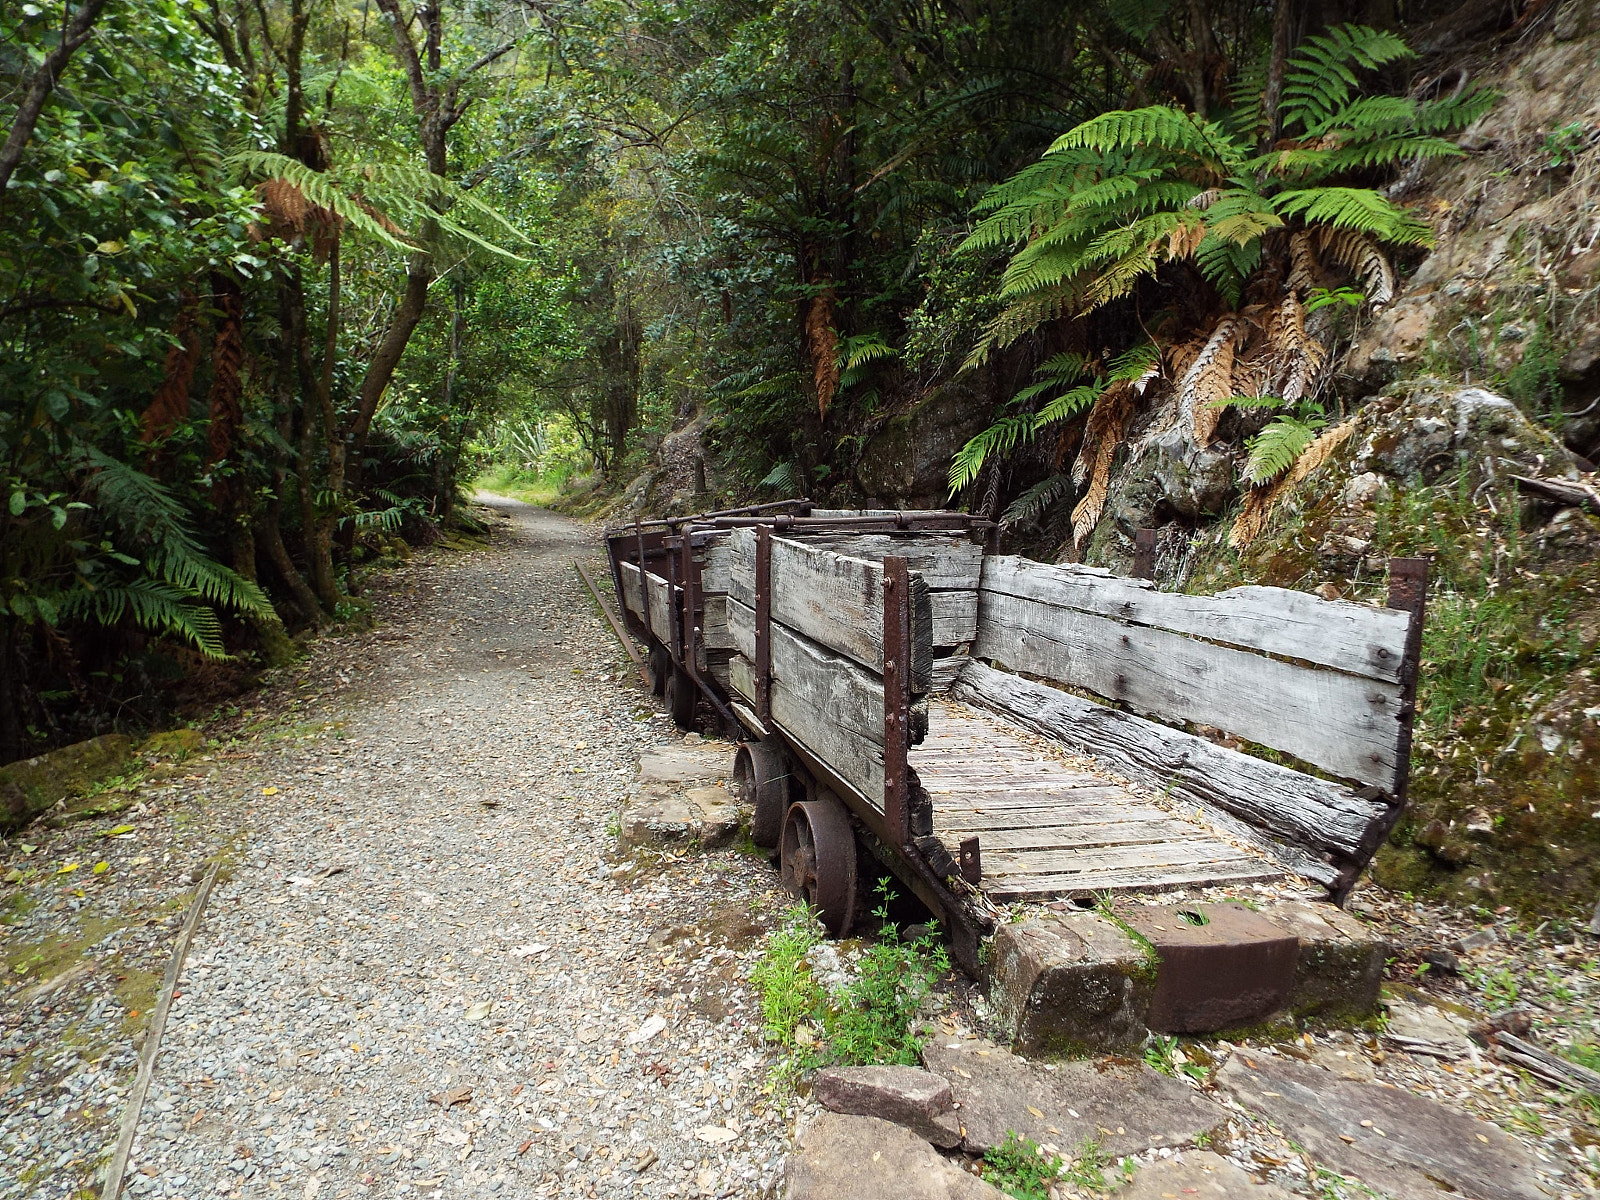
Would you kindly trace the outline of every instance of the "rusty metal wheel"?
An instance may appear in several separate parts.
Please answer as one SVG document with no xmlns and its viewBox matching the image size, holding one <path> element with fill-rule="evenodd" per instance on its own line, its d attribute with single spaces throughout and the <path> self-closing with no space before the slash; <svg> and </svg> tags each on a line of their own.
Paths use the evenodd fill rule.
<svg viewBox="0 0 1600 1200">
<path fill-rule="evenodd" d="M 667 681 L 665 699 L 673 721 L 679 729 L 688 730 L 693 728 L 698 699 L 698 688 L 691 676 L 680 667 L 674 666 Z"/>
<path fill-rule="evenodd" d="M 740 803 L 752 807 L 751 838 L 757 846 L 769 850 L 778 846 L 788 800 L 789 769 L 786 757 L 781 747 L 769 742 L 748 742 L 740 746 L 735 758 L 732 777 L 736 796 Z"/>
<path fill-rule="evenodd" d="M 857 852 L 855 836 L 844 806 L 831 792 L 821 791 L 816 800 L 793 803 L 788 809 L 780 846 L 782 880 L 792 893 L 818 911 L 825 927 L 835 937 L 847 936 L 855 921 L 857 906 Z"/>
<path fill-rule="evenodd" d="M 649 648 L 647 660 L 647 669 L 650 679 L 652 694 L 661 698 L 666 694 L 667 686 L 672 674 L 673 665 L 668 651 L 659 643 L 652 642 Z"/>
</svg>

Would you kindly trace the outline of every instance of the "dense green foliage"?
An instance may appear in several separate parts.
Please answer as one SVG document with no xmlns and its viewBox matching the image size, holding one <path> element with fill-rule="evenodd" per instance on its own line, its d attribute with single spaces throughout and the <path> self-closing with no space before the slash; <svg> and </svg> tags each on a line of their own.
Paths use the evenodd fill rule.
<svg viewBox="0 0 1600 1200">
<path fill-rule="evenodd" d="M 84 0 L 8 5 L 0 15 L 0 463 L 0 760 L 120 724 L 137 725 L 292 650 L 289 635 L 359 616 L 362 572 L 400 536 L 424 541 L 465 520 L 455 501 L 488 460 L 502 485 L 547 490 L 556 479 L 653 504 L 689 503 L 682 486 L 643 490 L 661 440 L 691 420 L 712 493 L 863 498 L 859 470 L 875 435 L 961 372 L 995 426 L 955 459 L 957 499 L 1032 521 L 1069 502 L 1080 541 L 1097 522 L 1111 460 L 1137 410 L 1176 396 L 1202 442 L 1215 431 L 1220 402 L 1275 397 L 1283 419 L 1258 439 L 1254 482 L 1268 482 L 1316 435 L 1317 378 L 1349 298 L 1369 304 L 1394 271 L 1386 251 L 1426 240 L 1418 216 L 1381 190 L 1396 172 L 1440 154 L 1487 97 L 1417 84 L 1401 28 L 1370 28 L 1369 5 L 1110 0 L 889 4 L 874 0 L 551 0 Z M 1288 335 L 1310 356 L 1297 368 L 1262 355 Z M 1323 229 L 1308 261 L 1293 237 Z M 1218 358 L 1262 368 L 1224 376 Z"/>
</svg>

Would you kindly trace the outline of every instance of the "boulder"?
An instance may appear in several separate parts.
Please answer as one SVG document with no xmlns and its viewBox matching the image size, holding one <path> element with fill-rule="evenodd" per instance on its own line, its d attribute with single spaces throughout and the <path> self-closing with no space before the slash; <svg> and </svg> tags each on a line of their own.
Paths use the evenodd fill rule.
<svg viewBox="0 0 1600 1200">
<path fill-rule="evenodd" d="M 1466 1200 L 1544 1200 L 1549 1194 L 1539 1186 L 1534 1155 L 1522 1144 L 1494 1126 L 1393 1085 L 1345 1081 L 1319 1066 L 1238 1050 L 1217 1075 L 1217 1086 L 1240 1104 L 1267 1118 L 1289 1139 L 1332 1168 L 1398 1200 L 1437 1200 L 1443 1192 Z"/>
<path fill-rule="evenodd" d="M 1001 1191 L 943 1158 L 932 1146 L 905 1128 L 877 1118 L 825 1112 L 800 1132 L 786 1162 L 782 1195 L 785 1200 L 1007 1200 Z"/>
<path fill-rule="evenodd" d="M 1146 452 L 1152 456 L 1152 471 L 1160 486 L 1162 499 L 1173 512 L 1190 520 L 1218 514 L 1237 493 L 1234 468 L 1234 455 L 1222 449 L 1195 446 L 1185 427 L 1174 427 L 1150 438 Z"/>
<path fill-rule="evenodd" d="M 100 781 L 118 774 L 133 757 L 131 740 L 122 734 L 107 734 L 35 757 L 0 767 L 0 832 L 8 832 L 21 827 L 61 802 L 81 794 Z"/>
<path fill-rule="evenodd" d="M 828 1068 L 817 1072 L 812 1083 L 814 1097 L 825 1108 L 836 1113 L 875 1117 L 904 1126 L 936 1145 L 948 1149 L 961 1143 L 960 1124 L 952 1114 L 953 1096 L 948 1080 L 933 1073 L 905 1065 Z"/>
<path fill-rule="evenodd" d="M 907 413 L 893 418 L 865 444 L 857 470 L 857 482 L 865 495 L 906 507 L 942 507 L 948 492 L 948 475 L 951 458 L 969 439 L 988 425 L 991 413 L 978 387 L 965 376 L 936 387 Z"/>
<path fill-rule="evenodd" d="M 962 1149 L 977 1154 L 1002 1144 L 1010 1131 L 1039 1142 L 1074 1148 L 1093 1140 L 1112 1158 L 1154 1148 L 1190 1145 L 1198 1135 L 1210 1134 L 1226 1122 L 1227 1113 L 1184 1083 L 1127 1059 L 1082 1060 L 1058 1064 L 1032 1063 L 984 1040 L 936 1040 L 924 1047 L 924 1065 L 950 1082 L 962 1133 Z"/>
</svg>

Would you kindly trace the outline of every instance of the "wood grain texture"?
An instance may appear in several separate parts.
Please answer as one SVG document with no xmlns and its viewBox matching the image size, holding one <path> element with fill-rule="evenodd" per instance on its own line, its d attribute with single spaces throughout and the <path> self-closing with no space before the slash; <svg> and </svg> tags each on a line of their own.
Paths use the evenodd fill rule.
<svg viewBox="0 0 1600 1200">
<path fill-rule="evenodd" d="M 703 594 L 725 594 L 729 589 L 730 555 L 727 532 L 718 531 L 701 551 L 701 589 Z"/>
<path fill-rule="evenodd" d="M 1384 802 L 1364 800 L 1344 786 L 1229 750 L 1202 739 L 971 661 L 951 688 L 955 697 L 992 707 L 1072 751 L 1093 756 L 1120 775 L 1198 806 L 1224 831 L 1258 842 L 1290 869 L 1323 883 L 1335 882 L 1338 865 L 1355 853 L 1365 831 L 1388 811 Z"/>
<path fill-rule="evenodd" d="M 671 615 L 675 597 L 675 590 L 667 580 L 647 570 L 643 575 L 648 613 L 648 625 L 654 637 L 669 647 L 672 643 L 672 628 Z"/>
<path fill-rule="evenodd" d="M 728 600 L 726 594 L 706 594 L 703 598 L 703 608 L 701 620 L 701 635 L 704 647 L 709 650 L 731 650 L 735 648 L 728 625 L 727 610 Z"/>
<path fill-rule="evenodd" d="M 774 624 L 784 626 L 823 647 L 850 658 L 878 675 L 883 671 L 883 569 L 881 564 L 776 537 L 771 539 L 771 613 Z M 912 654 L 910 677 L 913 693 L 927 692 L 933 661 L 932 607 L 925 582 L 914 572 L 910 575 Z M 730 536 L 730 599 L 754 607 L 755 537 L 752 530 L 739 529 Z"/>
<path fill-rule="evenodd" d="M 966 538 L 937 533 L 879 534 L 824 533 L 797 532 L 793 539 L 810 546 L 876 562 L 888 556 L 905 556 L 911 570 L 921 573 L 932 591 L 955 590 L 976 591 L 980 582 L 984 548 Z"/>
<path fill-rule="evenodd" d="M 883 754 L 884 718 L 882 681 L 852 661 L 828 651 L 774 623 L 771 642 L 772 666 L 771 712 L 773 724 L 825 762 L 881 813 L 883 806 Z M 734 690 L 754 704 L 754 666 L 744 654 L 730 661 L 729 679 Z M 749 612 L 750 641 L 753 652 L 753 612 Z M 744 622 L 737 617 L 730 625 L 738 629 Z M 744 608 L 733 600 L 730 611 Z"/>
<path fill-rule="evenodd" d="M 642 596 L 639 567 L 631 563 L 624 562 L 617 564 L 622 586 L 622 599 L 625 607 L 638 616 L 648 627 L 648 615 Z"/>
<path fill-rule="evenodd" d="M 1158 591 L 1150 581 L 1116 576 L 1095 567 L 1044 564 L 1014 556 L 992 556 L 984 561 L 981 586 L 984 590 L 1112 618 L 1130 624 L 1148 626 L 1227 646 L 1290 658 L 1350 674 L 1393 683 L 1399 682 L 1409 616 L 1396 610 L 1342 601 L 1328 601 L 1305 592 L 1271 587 L 1241 587 L 1206 597 Z"/>
<path fill-rule="evenodd" d="M 1214 725 L 1248 740 L 1291 754 L 1343 778 L 1392 787 L 1401 731 L 1399 685 L 1283 661 L 1256 652 L 1221 646 L 1162 629 L 1127 623 L 1080 609 L 984 588 L 981 597 L 981 621 L 972 654 L 1021 671 L 1092 691 L 1157 719 Z"/>
</svg>

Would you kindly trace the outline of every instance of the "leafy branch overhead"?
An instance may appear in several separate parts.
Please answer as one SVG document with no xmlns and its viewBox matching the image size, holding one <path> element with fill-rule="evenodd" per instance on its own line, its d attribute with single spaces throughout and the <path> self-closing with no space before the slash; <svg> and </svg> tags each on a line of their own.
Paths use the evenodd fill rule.
<svg viewBox="0 0 1600 1200">
<path fill-rule="evenodd" d="M 1209 443 L 1234 396 L 1272 396 L 1291 407 L 1313 398 L 1331 354 L 1333 316 L 1352 289 L 1327 290 L 1354 282 L 1364 306 L 1382 306 L 1395 295 L 1392 249 L 1430 244 L 1429 226 L 1369 182 L 1373 173 L 1462 153 L 1448 137 L 1487 111 L 1495 96 L 1481 89 L 1432 100 L 1361 94 L 1361 74 L 1414 56 L 1398 35 L 1349 24 L 1306 40 L 1290 58 L 1278 113 L 1264 113 L 1262 89 L 1248 89 L 1227 114 L 1208 118 L 1169 104 L 1106 112 L 1083 122 L 1056 140 L 1040 161 L 990 191 L 977 208 L 982 218 L 961 247 L 970 253 L 1015 247 L 999 284 L 1002 308 L 968 356 L 968 368 L 1053 320 L 1088 317 L 1119 304 L 1150 313 L 1167 366 L 1159 382 L 1139 388 L 1139 396 L 1164 400 L 1161 427 L 1179 426 L 1197 446 Z M 1023 414 L 1007 413 L 962 449 L 951 468 L 952 489 L 969 484 L 991 455 L 1008 453 L 1036 429 Z M 1311 418 L 1290 414 L 1258 439 L 1246 476 L 1254 484 L 1282 473 L 1285 447 L 1305 444 Z M 1080 545 L 1099 513 L 1093 502 L 1074 511 L 1075 535 Z M 1257 138 L 1276 119 L 1285 136 L 1258 152 Z M 1078 461 L 1104 454 L 1104 444 L 1086 438 Z M 1011 407 L 1026 406 L 1038 385 L 1013 396 Z M 1080 479 L 1098 474 L 1079 466 Z"/>
</svg>

